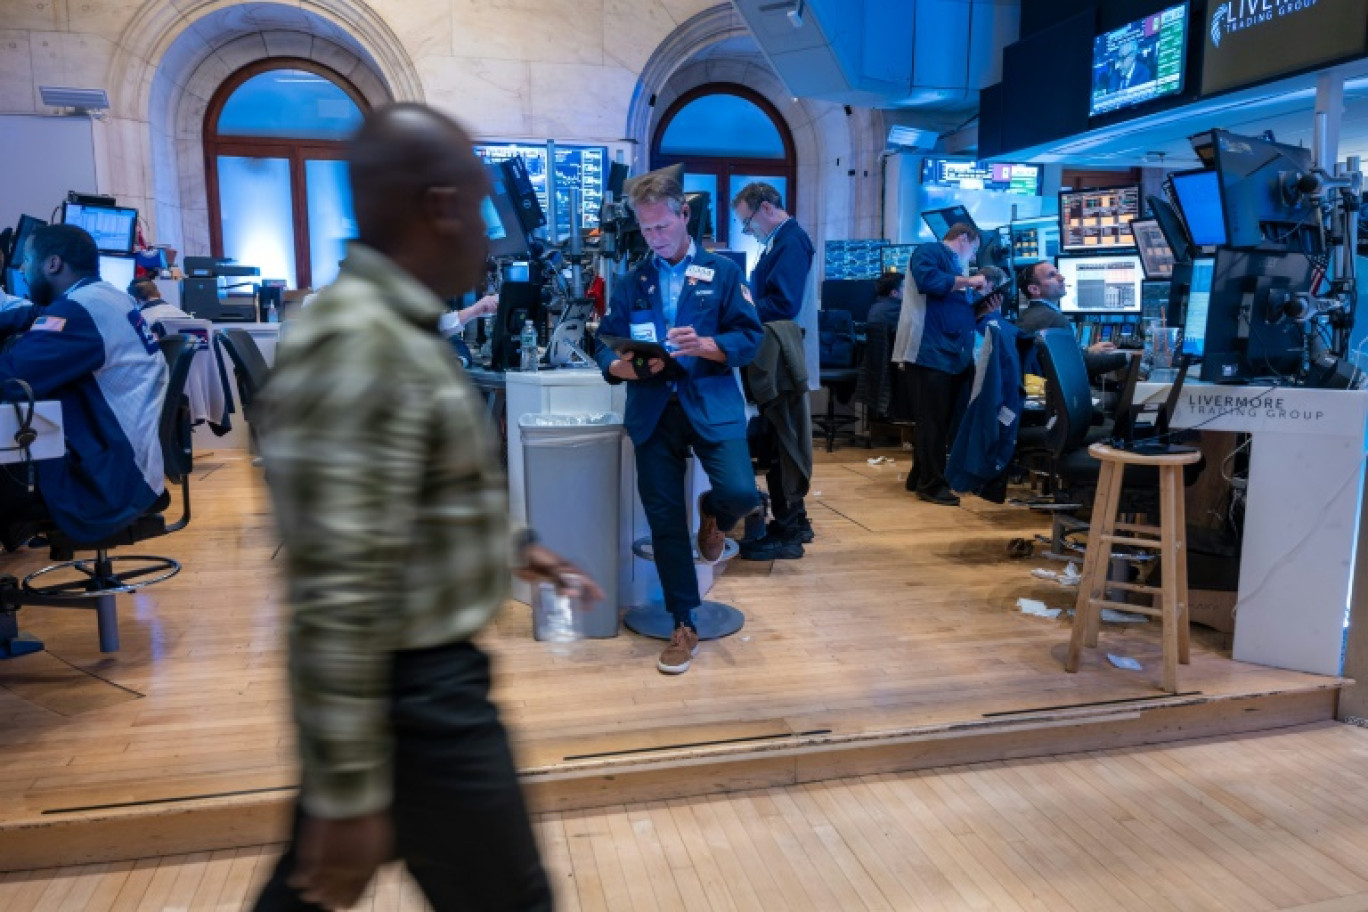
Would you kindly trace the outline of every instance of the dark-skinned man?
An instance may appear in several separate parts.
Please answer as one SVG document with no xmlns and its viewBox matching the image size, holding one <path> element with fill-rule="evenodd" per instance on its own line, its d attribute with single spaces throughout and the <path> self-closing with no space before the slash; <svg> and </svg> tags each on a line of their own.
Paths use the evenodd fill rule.
<svg viewBox="0 0 1368 912">
<path fill-rule="evenodd" d="M 784 210 L 778 190 L 766 182 L 752 182 L 740 189 L 731 205 L 745 232 L 762 244 L 764 249 L 754 268 L 748 283 L 761 324 L 777 321 L 796 321 L 803 330 L 804 356 L 811 390 L 820 386 L 816 304 L 810 285 L 815 249 L 806 231 Z M 775 453 L 765 480 L 774 518 L 762 539 L 741 544 L 740 557 L 750 560 L 801 559 L 804 544 L 813 541 L 814 533 L 802 499 L 809 483 L 792 462 L 780 456 L 778 436 L 767 421 L 762 424 L 771 440 L 770 449 Z M 811 466 L 811 435 L 804 440 L 806 465 Z"/>
<path fill-rule="evenodd" d="M 151 332 L 129 295 L 99 277 L 97 242 L 78 226 L 54 225 L 38 228 L 27 240 L 22 267 L 31 302 L 0 311 L 0 400 L 24 400 L 20 380 L 29 386 L 35 399 L 55 399 L 61 402 L 66 446 L 63 458 L 32 462 L 31 475 L 15 465 L 0 473 L 0 542 L 10 548 L 28 539 L 35 521 L 51 519 L 75 541 L 90 542 L 110 536 L 150 507 L 164 490 L 163 463 L 158 427 L 168 376 L 166 363 Z"/>
<path fill-rule="evenodd" d="M 483 277 L 486 245 L 481 202 L 490 189 L 467 134 L 446 117 L 419 104 L 397 104 L 371 113 L 347 149 L 358 231 L 338 278 L 297 318 L 280 346 L 266 397 L 261 448 L 286 558 L 290 622 L 290 679 L 303 777 L 292 841 L 257 902 L 257 910 L 339 908 L 353 905 L 381 863 L 402 858 L 434 909 L 549 910 L 552 898 L 529 824 L 504 729 L 490 700 L 488 658 L 470 642 L 505 600 L 511 553 L 506 493 L 479 395 L 464 377 L 437 328 L 448 298 L 474 286 Z M 602 598 L 601 591 L 525 535 L 518 546 L 522 576 Z"/>
<path fill-rule="evenodd" d="M 628 382 L 625 426 L 635 448 L 639 495 L 651 530 L 654 553 L 666 607 L 675 622 L 672 637 L 658 659 L 657 669 L 666 675 L 687 672 L 700 642 L 693 612 L 701 603 L 689 532 L 685 488 L 688 449 L 698 457 L 713 487 L 699 501 L 698 551 L 704 560 L 715 563 L 723 551 L 726 532 L 759 503 L 747 444 L 745 404 L 732 370 L 753 360 L 763 331 L 736 264 L 698 248 L 688 234 L 689 209 L 678 181 L 653 172 L 636 180 L 627 193 L 641 232 L 653 253 L 614 287 L 611 304 L 600 325 L 600 335 L 665 344 L 679 370 L 666 372 L 664 359 L 652 358 L 639 372 L 630 354 L 601 347 L 595 355 L 609 383 Z"/>
<path fill-rule="evenodd" d="M 892 359 L 907 364 L 915 423 L 914 440 L 915 465 L 906 478 L 906 488 L 927 502 L 956 507 L 960 501 L 950 488 L 945 476 L 947 452 L 966 401 L 973 370 L 973 343 L 975 332 L 973 301 L 978 292 L 987 288 L 987 278 L 964 274 L 980 243 L 977 230 L 964 222 L 952 225 L 941 241 L 918 246 L 911 259 L 909 273 L 919 295 L 911 296 L 904 292 L 904 302 Z"/>
<path fill-rule="evenodd" d="M 1034 334 L 1046 329 L 1060 328 L 1073 330 L 1072 324 L 1060 310 L 1060 303 L 1068 291 L 1066 282 L 1055 266 L 1046 260 L 1025 266 L 1020 272 L 1018 284 L 1029 301 L 1028 306 L 1018 315 L 1017 328 L 1024 334 Z M 1090 377 L 1126 367 L 1128 355 L 1118 351 L 1113 343 L 1104 340 L 1083 349 L 1083 358 Z"/>
</svg>

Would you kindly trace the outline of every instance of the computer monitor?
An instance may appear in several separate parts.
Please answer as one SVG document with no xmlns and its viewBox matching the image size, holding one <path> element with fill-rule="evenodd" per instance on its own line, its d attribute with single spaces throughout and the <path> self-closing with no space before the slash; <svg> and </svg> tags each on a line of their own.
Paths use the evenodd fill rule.
<svg viewBox="0 0 1368 912">
<path fill-rule="evenodd" d="M 49 224 L 44 220 L 26 214 L 21 215 L 14 231 L 12 243 L 9 249 L 4 251 L 8 267 L 22 267 L 27 242 L 37 228 Z"/>
<path fill-rule="evenodd" d="M 960 191 L 990 191 L 1022 196 L 1039 196 L 1043 166 L 1031 164 L 994 163 L 927 158 L 922 161 L 922 185 Z"/>
<path fill-rule="evenodd" d="M 1231 247 L 1292 250 L 1319 253 L 1321 236 L 1313 215 L 1313 208 L 1296 193 L 1289 193 L 1288 188 L 1296 183 L 1298 177 L 1309 173 L 1313 165 L 1311 150 L 1258 137 L 1236 135 L 1222 130 L 1213 130 L 1192 138 L 1193 143 L 1209 145 L 1214 154 L 1215 174 L 1218 178 L 1227 246 Z"/>
<path fill-rule="evenodd" d="M 938 241 L 943 239 L 953 225 L 959 223 L 967 224 L 977 231 L 978 229 L 967 209 L 961 205 L 939 209 L 923 211 L 922 218 Z"/>
<path fill-rule="evenodd" d="M 1059 212 L 1061 251 L 1068 252 L 1125 250 L 1133 247 L 1133 239 L 1127 227 L 1130 221 L 1140 216 L 1140 187 L 1133 185 L 1087 190 L 1061 190 L 1059 196 Z"/>
<path fill-rule="evenodd" d="M 1171 174 L 1170 178 L 1177 204 L 1192 244 L 1199 247 L 1224 246 L 1227 242 L 1226 225 L 1222 205 L 1222 196 L 1218 173 L 1214 170 L 1200 169 Z"/>
<path fill-rule="evenodd" d="M 1192 261 L 1186 311 L 1183 321 L 1182 353 L 1197 360 L 1205 356 L 1205 345 L 1209 307 L 1215 268 L 1215 258 L 1199 258 Z"/>
<path fill-rule="evenodd" d="M 823 280 L 821 287 L 821 310 L 843 310 L 849 312 L 855 323 L 865 323 L 870 310 L 876 299 L 876 280 L 866 279 Z"/>
<path fill-rule="evenodd" d="M 1269 378 L 1288 380 L 1299 372 L 1303 357 L 1304 335 L 1302 323 L 1279 319 L 1269 309 L 1271 292 L 1309 291 L 1314 267 L 1310 259 L 1301 255 L 1219 249 L 1216 254 L 1207 313 L 1201 379 L 1214 382 Z"/>
<path fill-rule="evenodd" d="M 135 258 L 131 255 L 100 254 L 99 259 L 99 271 L 101 279 L 116 287 L 121 291 L 125 291 L 135 278 L 136 266 Z"/>
<path fill-rule="evenodd" d="M 1010 228 L 1013 257 L 1018 266 L 1046 259 L 1053 260 L 1059 253 L 1060 240 L 1058 219 L 1052 215 L 1027 219 L 1021 219 L 1011 222 Z"/>
<path fill-rule="evenodd" d="M 1150 194 L 1146 199 L 1152 218 L 1156 221 L 1172 254 L 1175 264 L 1188 264 L 1191 259 L 1191 245 L 1186 235 L 1181 217 L 1167 200 Z"/>
<path fill-rule="evenodd" d="M 1187 6 L 1184 2 L 1132 22 L 1122 27 L 1098 36 L 1094 39 L 1090 116 L 1094 117 L 1182 92 L 1184 82 Z"/>
<path fill-rule="evenodd" d="M 1142 264 L 1146 279 L 1165 279 L 1173 277 L 1174 255 L 1156 219 L 1136 219 L 1129 224 Z"/>
<path fill-rule="evenodd" d="M 8 293 L 17 297 L 27 299 L 29 295 L 28 284 L 21 269 L 16 267 L 7 267 L 5 271 L 5 282 Z"/>
<path fill-rule="evenodd" d="M 133 252 L 137 215 L 137 210 L 131 208 L 92 206 L 66 201 L 63 205 L 62 220 L 64 224 L 79 226 L 88 232 L 94 239 L 100 252 L 121 253 Z"/>
<path fill-rule="evenodd" d="M 1113 254 L 1087 257 L 1059 256 L 1057 266 L 1068 290 L 1060 305 L 1061 312 L 1072 313 L 1140 314 L 1142 309 L 1142 292 L 1143 271 L 1139 256 L 1135 254 Z"/>
<path fill-rule="evenodd" d="M 497 165 L 485 165 L 491 186 L 491 192 L 482 202 L 482 214 L 486 227 L 489 255 L 501 258 L 527 257 L 529 250 L 527 239 L 517 208 L 508 193 L 503 177 L 503 169 Z"/>
<path fill-rule="evenodd" d="M 516 365 L 519 354 L 519 335 L 526 321 L 531 319 L 540 332 L 546 328 L 546 311 L 542 296 L 542 286 L 536 283 L 504 281 L 500 287 L 499 301 L 493 326 L 493 335 L 491 341 L 491 368 L 495 370 L 506 370 Z"/>
</svg>

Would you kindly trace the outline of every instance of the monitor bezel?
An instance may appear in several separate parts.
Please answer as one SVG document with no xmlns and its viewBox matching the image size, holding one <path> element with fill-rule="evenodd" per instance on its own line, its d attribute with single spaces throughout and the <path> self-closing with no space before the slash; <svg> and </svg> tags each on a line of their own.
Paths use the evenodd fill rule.
<svg viewBox="0 0 1368 912">
<path fill-rule="evenodd" d="M 1193 248 L 1198 251 L 1208 251 L 1227 244 L 1230 237 L 1229 225 L 1226 218 L 1225 189 L 1218 167 L 1189 169 L 1170 173 L 1166 178 L 1172 190 L 1172 203 L 1182 221 L 1184 230 Z M 1218 205 L 1220 209 L 1219 223 L 1222 231 L 1222 239 L 1215 243 L 1203 243 L 1193 236 L 1189 218 L 1178 189 L 1178 179 L 1190 177 L 1209 174 L 1215 179 Z M 1199 257 L 1193 256 L 1194 261 Z"/>
<path fill-rule="evenodd" d="M 118 248 L 97 247 L 101 253 L 133 254 L 136 238 L 138 215 L 138 209 L 129 207 L 91 205 L 67 201 L 62 203 L 62 224 L 70 224 L 67 217 L 71 206 L 78 206 L 85 211 L 97 211 L 123 213 L 131 214 L 126 246 Z"/>
<path fill-rule="evenodd" d="M 1144 267 L 1139 253 L 1133 250 L 1111 251 L 1102 255 L 1093 255 L 1061 254 L 1054 259 L 1057 270 L 1063 261 L 1087 262 L 1110 258 L 1127 258 L 1137 262 L 1138 277 L 1136 283 L 1135 305 L 1131 308 L 1121 309 L 1105 309 L 1083 308 L 1075 305 L 1065 306 L 1065 301 L 1077 301 L 1077 286 L 1076 277 L 1069 294 L 1060 303 L 1059 309 L 1061 313 L 1068 315 L 1135 315 L 1137 321 L 1143 313 L 1143 297 Z"/>
<path fill-rule="evenodd" d="M 1063 188 L 1058 191 L 1058 213 L 1057 217 L 1060 235 L 1060 255 L 1100 254 L 1133 251 L 1133 246 L 1098 247 L 1080 246 L 1070 247 L 1066 245 L 1067 230 L 1065 223 L 1066 214 L 1065 197 L 1071 195 L 1114 192 L 1131 190 L 1136 192 L 1136 213 L 1131 220 L 1142 217 L 1143 207 L 1142 188 L 1140 184 L 1129 183 L 1104 187 L 1080 189 L 1076 190 Z"/>
<path fill-rule="evenodd" d="M 1152 216 L 1147 218 L 1135 218 L 1129 224 L 1132 236 L 1135 241 L 1135 248 L 1140 257 L 1145 280 L 1167 280 L 1172 278 L 1177 259 L 1166 235 L 1158 219 Z M 1146 248 L 1140 242 L 1135 229 L 1136 223 L 1152 228 L 1163 242 L 1169 254 L 1170 264 L 1167 273 L 1152 271 L 1149 261 L 1144 252 Z"/>
<path fill-rule="evenodd" d="M 1190 24 L 1191 5 L 1189 0 L 1182 0 L 1156 12 L 1139 17 L 1119 27 L 1094 35 L 1090 73 L 1097 67 L 1096 44 L 1097 40 L 1132 27 L 1150 17 L 1163 14 L 1173 9 L 1182 7 L 1182 15 L 1180 20 L 1183 24 L 1182 47 L 1181 51 L 1182 59 L 1177 86 L 1173 90 L 1152 96 L 1143 100 L 1122 104 L 1099 111 L 1094 108 L 1095 99 L 1089 92 L 1089 120 L 1100 120 L 1109 118 L 1120 112 L 1126 112 L 1181 95 L 1186 91 L 1189 49 L 1192 39 Z"/>
</svg>

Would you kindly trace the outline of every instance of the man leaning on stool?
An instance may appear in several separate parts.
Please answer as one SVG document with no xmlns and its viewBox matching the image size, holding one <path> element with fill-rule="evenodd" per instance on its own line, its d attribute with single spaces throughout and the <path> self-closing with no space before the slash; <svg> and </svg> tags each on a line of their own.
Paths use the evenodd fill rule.
<svg viewBox="0 0 1368 912">
<path fill-rule="evenodd" d="M 674 618 L 675 632 L 657 662 L 661 673 L 678 674 L 687 671 L 699 646 L 693 611 L 702 603 L 689 537 L 685 486 L 688 451 L 691 446 L 708 475 L 713 489 L 699 500 L 698 550 L 704 561 L 715 562 L 722 554 L 726 532 L 759 503 L 747 444 L 744 400 L 732 371 L 754 359 L 763 331 L 736 264 L 696 247 L 688 233 L 689 210 L 678 180 L 650 173 L 634 182 L 628 194 L 642 235 L 654 253 L 615 286 L 610 307 L 601 324 L 599 334 L 667 344 L 678 369 L 667 373 L 665 360 L 654 357 L 637 369 L 629 352 L 620 355 L 601 345 L 596 357 L 609 383 L 629 382 L 624 425 L 635 447 L 639 494 L 651 530 L 655 559 L 667 609 Z"/>
</svg>

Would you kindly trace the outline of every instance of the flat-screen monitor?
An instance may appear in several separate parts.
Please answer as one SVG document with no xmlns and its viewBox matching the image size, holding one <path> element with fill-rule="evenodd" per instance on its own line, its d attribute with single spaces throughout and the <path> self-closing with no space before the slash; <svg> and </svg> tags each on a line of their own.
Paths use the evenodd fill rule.
<svg viewBox="0 0 1368 912">
<path fill-rule="evenodd" d="M 590 229 L 598 227 L 604 191 L 609 169 L 607 146 L 560 144 L 555 145 L 556 163 L 558 237 L 564 237 L 569 231 L 570 220 L 569 209 L 571 187 L 580 189 L 581 228 Z M 484 162 L 494 163 L 518 157 L 524 161 L 528 178 L 543 211 L 549 211 L 546 192 L 547 176 L 547 146 L 527 143 L 475 144 L 475 152 Z"/>
<path fill-rule="evenodd" d="M 1187 6 L 1184 2 L 1130 23 L 1120 28 L 1098 36 L 1094 39 L 1090 116 L 1097 116 L 1182 92 L 1184 82 Z"/>
<path fill-rule="evenodd" d="M 978 230 L 966 207 L 957 205 L 945 208 L 923 211 L 922 218 L 937 240 L 942 240 L 953 225 L 959 223 L 965 223 Z"/>
<path fill-rule="evenodd" d="M 1014 195 L 1035 196 L 1040 194 L 1042 166 L 1031 164 L 986 163 L 928 158 L 923 160 L 922 173 L 922 185 L 960 190 L 996 191 Z"/>
<path fill-rule="evenodd" d="M 844 280 L 823 280 L 821 287 L 821 310 L 843 310 L 850 313 L 855 323 L 865 323 L 870 310 L 876 299 L 876 280 L 864 279 L 848 279 Z"/>
<path fill-rule="evenodd" d="M 1051 215 L 1035 218 L 1018 220 L 1010 223 L 1010 233 L 1014 260 L 1020 265 L 1047 259 L 1054 259 L 1060 252 L 1059 220 Z"/>
<path fill-rule="evenodd" d="M 1198 142 L 1208 138 L 1219 183 L 1221 207 L 1224 217 L 1226 244 L 1231 247 L 1296 249 L 1301 252 L 1319 252 L 1320 235 L 1314 224 L 1312 207 L 1298 198 L 1289 199 L 1284 193 L 1285 182 L 1290 183 L 1293 175 L 1308 173 L 1313 166 L 1310 149 L 1276 142 L 1262 137 L 1243 136 L 1220 130 L 1193 138 Z"/>
<path fill-rule="evenodd" d="M 1128 227 L 1130 221 L 1140 216 L 1140 188 L 1133 185 L 1090 190 L 1060 190 L 1059 214 L 1061 250 L 1067 252 L 1119 250 L 1132 248 L 1134 242 Z"/>
<path fill-rule="evenodd" d="M 1221 246 L 1228 243 L 1219 175 L 1215 170 L 1200 169 L 1172 174 L 1170 178 L 1178 208 L 1186 226 L 1188 236 L 1194 246 L 1203 247 Z"/>
<path fill-rule="evenodd" d="M 1201 91 L 1203 95 L 1246 86 L 1284 75 L 1363 55 L 1368 34 L 1368 3 L 1358 0 L 1305 0 L 1269 2 L 1213 2 L 1207 4 L 1202 68 Z"/>
<path fill-rule="evenodd" d="M 7 265 L 11 267 L 21 267 L 25 256 L 27 241 L 36 229 L 49 224 L 44 220 L 26 214 L 21 215 L 15 229 L 11 247 L 3 252 L 6 258 Z"/>
<path fill-rule="evenodd" d="M 1130 228 L 1135 241 L 1135 245 L 1140 256 L 1146 279 L 1167 279 L 1173 277 L 1174 255 L 1156 219 L 1135 219 L 1130 224 Z"/>
<path fill-rule="evenodd" d="M 1133 254 L 1113 254 L 1094 256 L 1062 256 L 1058 258 L 1057 267 L 1066 284 L 1067 292 L 1060 305 L 1061 311 L 1067 313 L 1139 314 L 1142 309 L 1142 293 L 1143 272 L 1139 255 Z"/>
<path fill-rule="evenodd" d="M 485 224 L 490 255 L 501 258 L 526 256 L 530 250 L 516 206 L 507 191 L 502 170 L 498 165 L 486 165 L 492 192 L 483 200 L 481 209 Z"/>
<path fill-rule="evenodd" d="M 1185 231 L 1181 218 L 1171 204 L 1166 199 L 1150 194 L 1146 199 L 1152 218 L 1156 221 L 1173 256 L 1175 263 L 1188 264 L 1191 258 L 1190 243 Z"/>
<path fill-rule="evenodd" d="M 27 299 L 29 292 L 28 283 L 24 277 L 22 269 L 15 267 L 6 267 L 5 274 L 6 290 L 12 295 L 21 298 Z"/>
<path fill-rule="evenodd" d="M 1195 358 L 1202 358 L 1205 353 L 1206 331 L 1215 265 L 1215 258 L 1196 258 L 1191 265 L 1191 277 L 1183 326 L 1182 353 Z"/>
<path fill-rule="evenodd" d="M 131 255 L 123 255 L 101 254 L 99 258 L 99 270 L 101 279 L 121 290 L 125 292 L 134 279 L 136 268 L 135 258 Z"/>
<path fill-rule="evenodd" d="M 1204 354 L 1200 379 L 1213 382 L 1267 378 L 1287 381 L 1301 370 L 1304 341 L 1303 325 L 1295 321 L 1275 319 L 1269 312 L 1270 299 L 1275 290 L 1281 293 L 1309 290 L 1314 266 L 1308 257 L 1298 254 L 1286 254 L 1220 249 L 1216 253 L 1203 344 Z"/>
<path fill-rule="evenodd" d="M 79 226 L 88 232 L 94 239 L 100 252 L 129 253 L 133 251 L 137 214 L 137 210 L 131 208 L 91 206 L 68 202 L 63 204 L 62 223 Z"/>
</svg>

